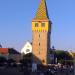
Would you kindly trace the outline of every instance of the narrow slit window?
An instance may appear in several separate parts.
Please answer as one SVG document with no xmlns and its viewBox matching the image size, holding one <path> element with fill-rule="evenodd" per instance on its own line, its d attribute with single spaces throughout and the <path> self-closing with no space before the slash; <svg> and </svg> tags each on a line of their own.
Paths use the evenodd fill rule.
<svg viewBox="0 0 75 75">
<path fill-rule="evenodd" d="M 40 42 L 39 45 L 40 47 Z"/>
<path fill-rule="evenodd" d="M 40 35 L 39 33 L 39 37 L 40 39 Z"/>
<path fill-rule="evenodd" d="M 39 50 L 39 54 L 40 56 L 40 52 Z"/>
</svg>

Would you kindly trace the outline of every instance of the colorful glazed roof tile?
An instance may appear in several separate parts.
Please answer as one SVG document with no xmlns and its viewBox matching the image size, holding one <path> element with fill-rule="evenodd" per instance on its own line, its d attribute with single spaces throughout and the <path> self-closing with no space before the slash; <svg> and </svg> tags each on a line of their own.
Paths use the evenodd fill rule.
<svg viewBox="0 0 75 75">
<path fill-rule="evenodd" d="M 49 19 L 48 14 L 46 3 L 46 1 L 45 0 L 41 0 L 40 3 L 39 7 L 37 11 L 36 15 L 34 19 L 41 19 L 39 20 L 44 19 Z"/>
</svg>

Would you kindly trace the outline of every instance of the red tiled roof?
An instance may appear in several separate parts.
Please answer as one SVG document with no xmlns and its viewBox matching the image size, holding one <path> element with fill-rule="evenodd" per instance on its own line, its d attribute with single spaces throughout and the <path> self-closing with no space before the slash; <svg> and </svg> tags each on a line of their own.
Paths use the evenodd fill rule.
<svg viewBox="0 0 75 75">
<path fill-rule="evenodd" d="M 8 54 L 8 48 L 0 48 L 0 54 Z"/>
</svg>

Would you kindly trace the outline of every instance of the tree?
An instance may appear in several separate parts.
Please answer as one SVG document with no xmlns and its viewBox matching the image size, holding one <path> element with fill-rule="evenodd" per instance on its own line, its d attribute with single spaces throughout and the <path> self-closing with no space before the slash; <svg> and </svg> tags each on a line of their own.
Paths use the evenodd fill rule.
<svg viewBox="0 0 75 75">
<path fill-rule="evenodd" d="M 2 48 L 2 45 L 0 43 L 0 48 Z"/>
<path fill-rule="evenodd" d="M 8 61 L 7 60 L 5 57 L 1 56 L 0 57 L 0 63 L 4 63 Z"/>
<path fill-rule="evenodd" d="M 25 66 L 27 66 L 27 65 L 32 63 L 32 53 L 28 53 L 30 54 L 23 55 L 23 59 L 19 61 Z"/>
<path fill-rule="evenodd" d="M 8 61 L 7 60 L 5 57 L 1 56 L 0 57 L 0 66 L 6 65 L 4 64 Z"/>
<path fill-rule="evenodd" d="M 56 57 L 58 62 L 62 64 L 67 64 L 71 65 L 73 62 L 72 63 L 73 59 L 72 57 L 69 53 L 69 52 L 61 50 L 57 50 L 55 51 L 55 55 Z"/>
</svg>

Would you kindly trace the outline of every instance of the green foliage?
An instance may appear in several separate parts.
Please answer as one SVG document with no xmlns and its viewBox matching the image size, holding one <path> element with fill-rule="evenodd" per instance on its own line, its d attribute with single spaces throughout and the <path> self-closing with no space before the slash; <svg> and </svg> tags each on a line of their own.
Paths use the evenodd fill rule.
<svg viewBox="0 0 75 75">
<path fill-rule="evenodd" d="M 32 53 L 28 53 L 30 54 L 23 55 L 23 59 L 19 61 L 24 65 L 28 65 L 27 64 L 32 62 Z"/>
<path fill-rule="evenodd" d="M 55 51 L 55 56 L 57 57 L 57 61 L 60 63 L 65 64 L 70 64 L 68 65 L 73 64 L 73 59 L 71 55 L 70 55 L 68 51 L 58 50 Z"/>
<path fill-rule="evenodd" d="M 4 63 L 8 61 L 7 60 L 5 57 L 1 56 L 0 57 L 0 63 Z"/>
<path fill-rule="evenodd" d="M 32 57 L 32 53 L 28 53 L 30 54 L 23 55 L 23 59 L 31 59 Z"/>
</svg>

